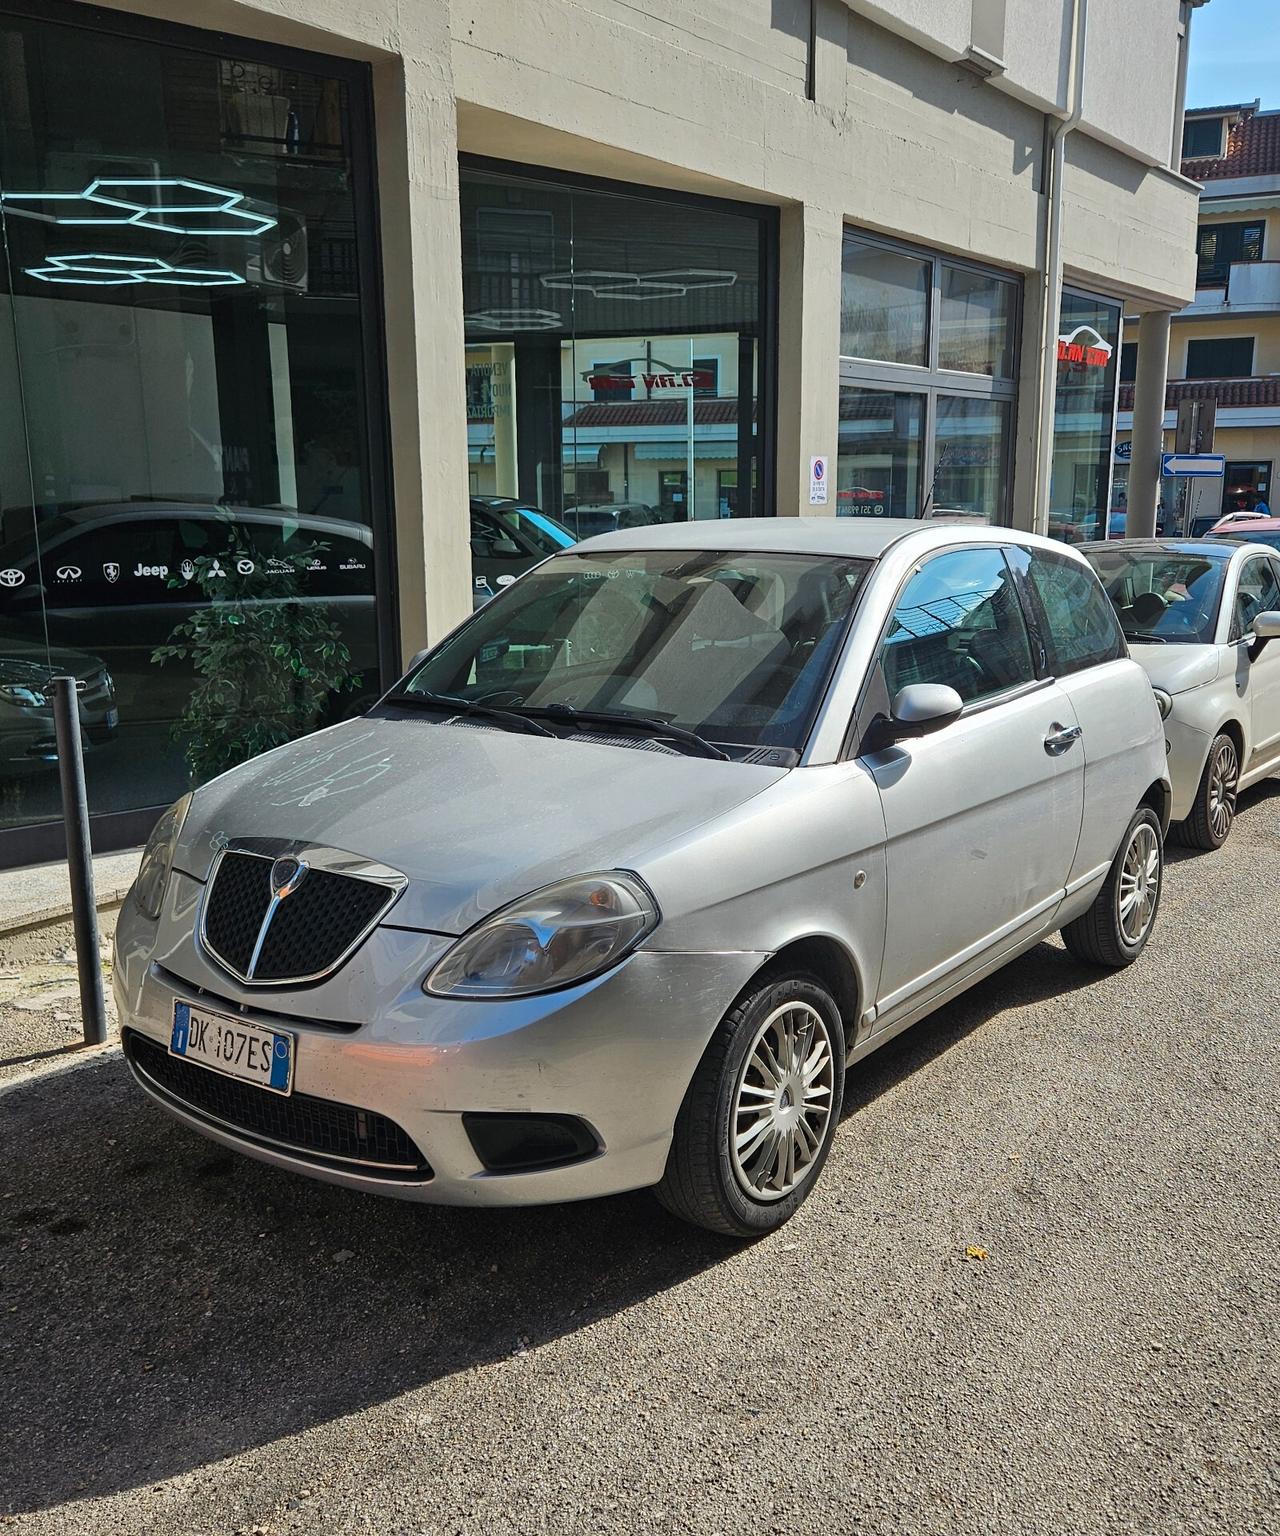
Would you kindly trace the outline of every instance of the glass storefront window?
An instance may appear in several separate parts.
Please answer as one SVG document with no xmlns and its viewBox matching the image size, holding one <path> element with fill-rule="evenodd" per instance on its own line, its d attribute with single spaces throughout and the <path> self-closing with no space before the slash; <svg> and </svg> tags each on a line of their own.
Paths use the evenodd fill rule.
<svg viewBox="0 0 1280 1536">
<path fill-rule="evenodd" d="M 1110 500 L 1114 420 L 1122 306 L 1098 297 L 1065 290 L 1061 304 L 1058 345 L 1058 368 L 1049 515 L 1049 535 L 1073 542 L 1105 537 Z"/>
<path fill-rule="evenodd" d="M 369 229 L 367 72 L 363 67 L 258 51 L 211 33 L 157 39 L 143 23 L 114 17 L 109 28 L 0 16 L 0 571 L 0 675 L 70 672 L 80 678 L 91 813 L 138 813 L 124 836 L 138 837 L 140 814 L 243 758 L 358 709 L 380 686 L 374 575 L 375 508 L 386 503 L 369 434 L 380 419 L 365 369 L 371 266 L 358 229 Z M 60 815 L 48 702 L 36 686 L 17 704 L 0 688 L 0 836 Z"/>
<path fill-rule="evenodd" d="M 843 249 L 841 317 L 841 355 L 892 363 L 924 365 L 928 362 L 928 316 L 932 275 L 930 260 L 846 236 Z"/>
<path fill-rule="evenodd" d="M 1014 285 L 973 269 L 942 264 L 939 339 L 939 367 L 1005 379 L 1012 379 L 1015 359 L 1013 304 L 1016 294 Z"/>
<path fill-rule="evenodd" d="M 840 411 L 836 501 L 837 515 L 913 517 L 920 511 L 924 446 L 925 396 L 918 394 L 843 387 L 840 393 Z"/>
<path fill-rule="evenodd" d="M 760 400 L 769 372 L 761 343 L 774 219 L 767 211 L 560 178 L 521 175 L 464 162 L 461 189 L 469 450 L 473 496 L 516 499 L 558 521 L 576 538 L 644 524 L 766 513 L 770 411 Z"/>
<path fill-rule="evenodd" d="M 1009 459 L 1011 402 L 948 396 L 938 397 L 935 461 L 930 510 L 935 514 L 960 513 L 994 523 L 1001 521 L 1004 502 L 1005 468 Z"/>
<path fill-rule="evenodd" d="M 837 514 L 912 517 L 962 514 L 994 523 L 1008 522 L 1020 286 L 1013 277 L 846 231 L 843 271 Z"/>
</svg>

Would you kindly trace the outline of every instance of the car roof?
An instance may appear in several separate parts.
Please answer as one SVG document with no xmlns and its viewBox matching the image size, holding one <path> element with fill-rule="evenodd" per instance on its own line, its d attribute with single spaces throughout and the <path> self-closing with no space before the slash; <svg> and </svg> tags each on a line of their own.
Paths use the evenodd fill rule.
<svg viewBox="0 0 1280 1536">
<path fill-rule="evenodd" d="M 1126 551 L 1148 551 L 1159 550 L 1183 554 L 1197 554 L 1208 557 L 1228 558 L 1235 552 L 1236 540 L 1225 541 L 1219 538 L 1206 536 L 1201 538 L 1132 539 L 1082 542 L 1074 547 L 1086 555 L 1096 552 L 1122 553 Z"/>
<path fill-rule="evenodd" d="M 817 554 L 840 558 L 878 559 L 890 548 L 910 539 L 922 552 L 955 544 L 1012 541 L 1035 544 L 1061 552 L 1070 550 L 1070 546 L 1008 527 L 927 519 L 778 516 L 765 518 L 717 518 L 655 525 L 609 533 L 586 539 L 575 547 L 579 551 L 607 553 L 628 551 L 692 549 L 715 552 L 767 552 Z"/>
<path fill-rule="evenodd" d="M 1231 525 L 1233 529 L 1238 528 L 1243 532 L 1250 531 L 1258 531 L 1273 532 L 1280 531 L 1280 516 L 1240 519 Z M 1234 530 L 1232 536 L 1235 537 Z"/>
</svg>

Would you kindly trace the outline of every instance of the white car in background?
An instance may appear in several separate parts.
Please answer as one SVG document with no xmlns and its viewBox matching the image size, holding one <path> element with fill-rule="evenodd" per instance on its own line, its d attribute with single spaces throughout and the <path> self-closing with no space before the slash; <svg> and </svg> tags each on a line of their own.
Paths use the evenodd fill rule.
<svg viewBox="0 0 1280 1536">
<path fill-rule="evenodd" d="M 1280 637 L 1280 552 L 1251 542 L 1243 531 L 1229 539 L 1131 541 L 1080 546 L 1113 602 L 1133 656 L 1148 672 L 1164 717 L 1172 791 L 1173 836 L 1192 847 L 1220 848 L 1232 829 L 1238 791 L 1280 770 L 1280 644 L 1271 644 Z"/>
</svg>

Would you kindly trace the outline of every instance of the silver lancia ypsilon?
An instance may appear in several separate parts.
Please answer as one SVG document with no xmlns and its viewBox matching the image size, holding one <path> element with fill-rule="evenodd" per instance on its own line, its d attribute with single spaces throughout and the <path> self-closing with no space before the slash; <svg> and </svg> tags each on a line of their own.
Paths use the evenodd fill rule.
<svg viewBox="0 0 1280 1536">
<path fill-rule="evenodd" d="M 157 826 L 117 928 L 115 982 L 125 1053 L 140 1086 L 174 1116 L 218 1142 L 269 1162 L 366 1191 L 473 1205 L 574 1200 L 648 1186 L 679 1216 L 742 1237 L 781 1225 L 814 1187 L 837 1127 L 846 1067 L 1058 928 L 1081 961 L 1121 967 L 1141 953 L 1157 916 L 1170 794 L 1158 704 L 1089 565 L 1065 547 L 1010 530 L 909 521 L 776 518 L 644 527 L 583 543 L 536 566 L 420 659 L 370 713 L 262 755 L 178 801 Z"/>
</svg>

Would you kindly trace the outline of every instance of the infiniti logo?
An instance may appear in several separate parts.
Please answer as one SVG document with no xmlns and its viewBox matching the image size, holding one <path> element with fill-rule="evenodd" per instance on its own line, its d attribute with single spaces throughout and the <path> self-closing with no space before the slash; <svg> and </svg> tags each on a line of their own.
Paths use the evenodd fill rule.
<svg viewBox="0 0 1280 1536">
<path fill-rule="evenodd" d="M 302 860 L 291 856 L 283 856 L 274 860 L 270 873 L 270 881 L 273 897 L 279 902 L 296 891 L 307 873 L 308 867 Z"/>
</svg>

